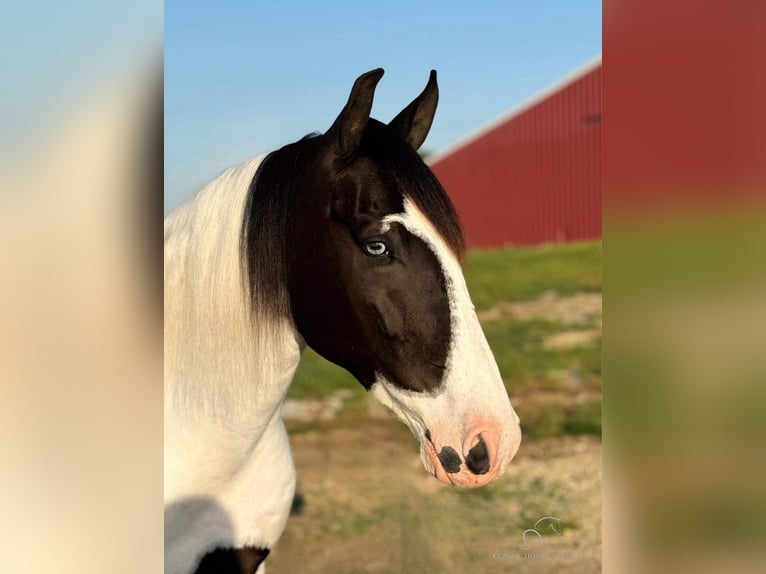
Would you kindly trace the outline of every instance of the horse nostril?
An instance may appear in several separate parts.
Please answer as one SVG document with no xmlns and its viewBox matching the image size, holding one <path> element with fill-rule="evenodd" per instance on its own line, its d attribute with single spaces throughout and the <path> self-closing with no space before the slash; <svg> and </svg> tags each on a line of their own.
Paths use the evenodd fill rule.
<svg viewBox="0 0 766 574">
<path fill-rule="evenodd" d="M 438 457 L 445 471 L 450 474 L 459 473 L 461 465 L 461 460 L 457 452 L 452 447 L 446 446 L 441 449 Z"/>
<path fill-rule="evenodd" d="M 480 436 L 477 444 L 470 449 L 468 454 L 465 458 L 467 468 L 473 473 L 479 475 L 487 473 L 490 467 L 490 461 L 487 446 L 482 437 Z"/>
</svg>

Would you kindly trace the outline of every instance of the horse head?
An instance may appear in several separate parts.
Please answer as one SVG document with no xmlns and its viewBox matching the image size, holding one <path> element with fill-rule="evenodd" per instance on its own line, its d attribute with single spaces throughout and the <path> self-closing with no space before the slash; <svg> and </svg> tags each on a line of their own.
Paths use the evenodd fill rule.
<svg viewBox="0 0 766 574">
<path fill-rule="evenodd" d="M 388 124 L 370 118 L 374 90 L 384 71 L 378 68 L 357 78 L 345 106 L 326 133 L 309 136 L 268 155 L 259 168 L 246 212 L 242 244 L 248 274 L 252 306 L 256 313 L 288 316 L 305 342 L 325 358 L 348 370 L 377 398 L 407 424 L 420 443 L 424 467 L 443 482 L 465 487 L 478 487 L 500 477 L 519 447 L 521 435 L 518 421 L 469 296 L 460 265 L 464 242 L 458 215 L 444 190 L 417 152 L 431 127 L 438 100 L 438 89 L 434 70 L 423 92 Z"/>
</svg>

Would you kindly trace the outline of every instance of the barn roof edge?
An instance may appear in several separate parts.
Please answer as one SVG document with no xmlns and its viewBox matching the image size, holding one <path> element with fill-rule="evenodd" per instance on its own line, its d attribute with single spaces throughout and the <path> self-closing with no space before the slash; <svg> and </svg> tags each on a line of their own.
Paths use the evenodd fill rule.
<svg viewBox="0 0 766 574">
<path fill-rule="evenodd" d="M 426 161 L 428 165 L 432 167 L 444 159 L 459 151 L 478 140 L 485 135 L 523 113 L 580 78 L 601 66 L 603 55 L 599 54 L 582 65 L 567 74 L 552 84 L 536 93 L 516 106 L 487 122 L 474 131 L 460 138 L 442 150 L 431 155 Z"/>
</svg>

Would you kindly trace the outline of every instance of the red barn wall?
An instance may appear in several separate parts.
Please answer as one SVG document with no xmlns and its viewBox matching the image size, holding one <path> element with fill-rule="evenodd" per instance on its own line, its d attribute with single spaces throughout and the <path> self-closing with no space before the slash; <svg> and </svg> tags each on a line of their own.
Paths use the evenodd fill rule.
<svg viewBox="0 0 766 574">
<path fill-rule="evenodd" d="M 601 67 L 598 63 L 539 101 L 517 113 L 452 151 L 437 157 L 431 163 L 431 167 L 452 199 L 461 218 L 469 247 L 495 247 L 509 245 L 532 245 L 547 242 L 564 242 L 601 237 Z"/>
</svg>

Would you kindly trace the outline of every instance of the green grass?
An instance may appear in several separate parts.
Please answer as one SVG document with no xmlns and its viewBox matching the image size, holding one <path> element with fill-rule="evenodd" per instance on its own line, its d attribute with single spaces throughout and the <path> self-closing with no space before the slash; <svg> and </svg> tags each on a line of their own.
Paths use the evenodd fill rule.
<svg viewBox="0 0 766 574">
<path fill-rule="evenodd" d="M 522 405 L 516 408 L 521 422 L 522 433 L 526 440 L 562 436 L 566 435 L 573 436 L 590 434 L 595 435 L 601 435 L 601 399 L 594 399 L 583 403 L 574 405 L 560 404 L 538 404 Z"/>
<path fill-rule="evenodd" d="M 362 387 L 350 373 L 334 364 L 327 361 L 310 348 L 305 349 L 297 372 L 289 392 L 291 398 L 307 399 L 324 397 L 332 394 L 339 389 L 359 389 L 363 391 Z"/>
<path fill-rule="evenodd" d="M 568 295 L 582 291 L 597 292 L 601 291 L 601 262 L 602 250 L 600 242 L 585 242 L 560 245 L 528 248 L 481 250 L 469 252 L 464 262 L 464 272 L 472 299 L 478 310 L 488 309 L 502 301 L 519 301 L 535 299 L 547 291 L 554 291 L 561 295 Z"/>
<path fill-rule="evenodd" d="M 559 246 L 475 251 L 469 253 L 464 266 L 466 281 L 477 309 L 489 309 L 501 302 L 533 300 L 550 290 L 564 296 L 580 292 L 599 292 L 601 288 L 601 242 L 587 242 Z M 593 327 L 595 323 L 589 321 L 575 326 L 539 319 L 528 321 L 511 321 L 506 319 L 485 322 L 484 329 L 511 397 L 532 395 L 539 391 L 570 393 L 582 391 L 601 391 L 601 342 L 598 338 L 586 344 L 568 349 L 548 350 L 542 346 L 546 337 L 564 330 Z M 569 434 L 600 434 L 600 401 L 597 405 L 588 403 L 575 407 L 552 404 L 519 407 L 518 413 L 524 424 L 524 432 L 531 437 L 545 437 Z M 351 408 L 364 405 L 365 393 L 360 384 L 346 371 L 326 361 L 307 348 L 289 393 L 292 398 L 322 398 L 342 389 L 351 389 L 346 405 Z"/>
<path fill-rule="evenodd" d="M 587 389 L 594 390 L 600 388 L 601 375 L 600 340 L 595 340 L 587 344 L 569 349 L 551 350 L 543 348 L 543 342 L 547 336 L 572 328 L 555 322 L 539 320 L 525 321 L 506 321 L 490 321 L 484 324 L 484 330 L 494 354 L 507 389 L 511 395 L 539 390 L 561 391 Z M 592 326 L 587 323 L 581 326 Z"/>
</svg>

